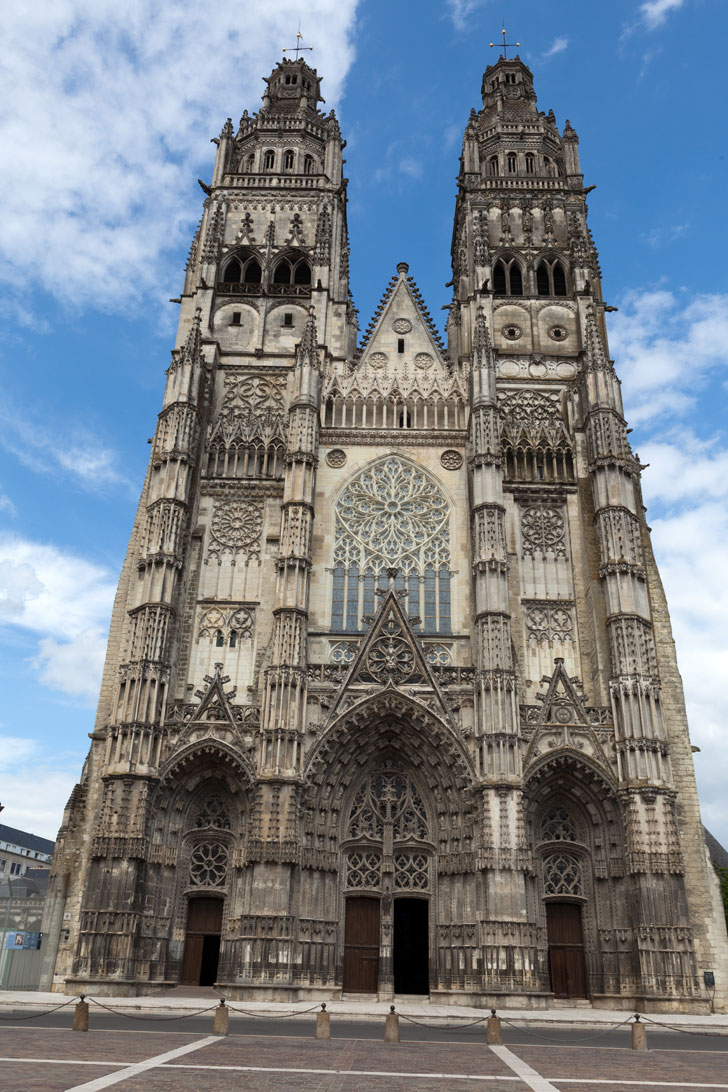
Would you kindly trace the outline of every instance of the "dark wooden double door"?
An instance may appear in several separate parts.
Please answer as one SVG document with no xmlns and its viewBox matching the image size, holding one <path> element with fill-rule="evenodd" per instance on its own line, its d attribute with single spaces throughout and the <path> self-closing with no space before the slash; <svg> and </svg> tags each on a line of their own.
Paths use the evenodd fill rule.
<svg viewBox="0 0 728 1092">
<path fill-rule="evenodd" d="M 549 958 L 552 991 L 557 998 L 582 998 L 587 996 L 587 988 L 581 908 L 578 904 L 553 902 L 546 905 Z"/>
<path fill-rule="evenodd" d="M 219 958 L 223 903 L 221 899 L 200 897 L 189 900 L 187 924 L 181 976 L 181 984 L 188 985 L 212 986 L 216 982 Z"/>
<path fill-rule="evenodd" d="M 379 985 L 380 951 L 380 900 L 375 897 L 349 897 L 346 901 L 343 990 L 352 993 L 376 993 Z M 428 900 L 403 898 L 393 901 L 393 975 L 395 992 L 401 994 L 428 994 L 429 988 Z"/>
</svg>

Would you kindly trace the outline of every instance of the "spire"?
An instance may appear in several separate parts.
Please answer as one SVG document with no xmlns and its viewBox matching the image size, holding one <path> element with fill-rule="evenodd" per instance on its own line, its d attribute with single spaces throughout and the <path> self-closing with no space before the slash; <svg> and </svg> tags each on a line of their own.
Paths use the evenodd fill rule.
<svg viewBox="0 0 728 1092">
<path fill-rule="evenodd" d="M 613 373 L 613 366 L 606 353 L 603 340 L 598 328 L 594 308 L 590 307 L 586 316 L 585 344 L 586 358 L 586 370 L 592 372 L 597 371 Z"/>
<path fill-rule="evenodd" d="M 483 309 L 479 307 L 476 316 L 474 328 L 471 376 L 473 403 L 480 402 L 486 402 L 495 406 L 497 402 L 495 375 L 495 365 L 489 331 Z"/>
<path fill-rule="evenodd" d="M 192 321 L 191 327 L 184 345 L 180 351 L 178 361 L 178 365 L 193 365 L 199 362 L 201 355 L 201 308 L 197 307 L 195 311 L 195 315 Z"/>
<path fill-rule="evenodd" d="M 302 337 L 296 352 L 296 363 L 298 367 L 307 365 L 316 371 L 320 371 L 320 358 L 317 346 L 317 332 L 314 307 L 310 306 Z"/>
</svg>

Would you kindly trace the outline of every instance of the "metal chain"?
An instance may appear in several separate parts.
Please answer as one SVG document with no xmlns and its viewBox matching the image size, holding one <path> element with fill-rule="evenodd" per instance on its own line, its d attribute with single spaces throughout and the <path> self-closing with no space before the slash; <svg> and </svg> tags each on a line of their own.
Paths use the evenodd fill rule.
<svg viewBox="0 0 728 1092">
<path fill-rule="evenodd" d="M 685 1034 L 713 1037 L 720 1036 L 725 1037 L 726 1032 L 716 1031 L 707 1031 L 695 1030 L 655 1021 L 644 1015 L 640 1015 L 640 1019 L 658 1027 L 681 1032 Z"/>
<path fill-rule="evenodd" d="M 426 1027 L 436 1029 L 459 1031 L 480 1024 L 484 1021 L 485 1017 L 480 1017 L 475 1020 L 465 1024 L 456 1026 L 449 1024 L 446 1025 L 429 1023 L 412 1017 L 400 1012 L 396 1014 L 401 1018 L 415 1024 Z"/>
<path fill-rule="evenodd" d="M 250 1010 L 243 1009 L 226 1002 L 226 1006 L 233 1012 L 238 1012 L 250 1016 L 263 1019 L 267 1017 L 272 1018 L 286 1018 L 299 1015 L 305 1015 L 315 1011 L 323 1011 L 318 1004 L 306 1010 L 297 1010 L 285 1013 L 267 1012 L 257 1013 Z"/>
<path fill-rule="evenodd" d="M 500 1018 L 502 1022 L 515 1029 L 537 1038 L 552 1042 L 562 1043 L 564 1040 L 561 1038 L 556 1039 L 550 1036 L 540 1034 L 525 1027 L 520 1027 L 510 1021 L 506 1018 L 501 1016 Z M 615 1025 L 609 1027 L 592 1035 L 584 1036 L 569 1041 L 576 1043 L 586 1041 L 601 1037 L 624 1026 L 632 1021 L 633 1017 L 628 1017 L 627 1019 Z"/>
<path fill-rule="evenodd" d="M 45 1011 L 23 1016 L 12 1015 L 6 1016 L 0 1015 L 0 1020 L 15 1020 L 13 1021 L 29 1020 L 48 1015 L 53 1013 L 77 1001 L 77 997 L 74 996 L 67 1001 L 52 1008 L 52 1009 Z"/>
<path fill-rule="evenodd" d="M 128 1019 L 147 1020 L 178 1020 L 200 1015 L 200 1014 L 212 1011 L 218 1007 L 217 1005 L 209 1006 L 192 1012 L 188 1012 L 177 1015 L 153 1014 L 129 1013 L 121 1010 L 117 1010 L 105 1005 L 93 997 L 87 999 L 97 1006 L 113 1014 L 122 1016 Z"/>
</svg>

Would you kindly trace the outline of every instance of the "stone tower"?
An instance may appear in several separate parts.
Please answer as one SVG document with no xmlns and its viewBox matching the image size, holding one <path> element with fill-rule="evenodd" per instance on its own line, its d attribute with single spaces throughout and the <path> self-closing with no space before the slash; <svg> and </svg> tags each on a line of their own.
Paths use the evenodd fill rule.
<svg viewBox="0 0 728 1092">
<path fill-rule="evenodd" d="M 45 930 L 61 942 L 44 984 L 138 994 L 183 982 L 217 984 L 233 998 L 327 998 L 345 991 L 542 1007 L 554 996 L 589 997 L 594 1005 L 708 1008 L 704 971 L 715 973 L 718 1003 L 726 1004 L 726 930 L 703 843 L 684 705 L 665 599 L 652 554 L 640 491 L 640 466 L 628 442 L 617 377 L 607 351 L 600 269 L 589 229 L 576 132 L 537 109 L 531 74 L 518 58 L 490 66 L 464 136 L 452 247 L 453 291 L 446 350 L 405 263 L 399 265 L 361 339 L 349 290 L 343 145 L 336 117 L 320 112 L 320 78 L 303 60 L 283 61 L 271 74 L 259 113 L 223 127 L 205 208 L 187 266 L 178 333 L 147 474 L 114 609 L 98 716 L 87 763 L 63 818 Z"/>
</svg>

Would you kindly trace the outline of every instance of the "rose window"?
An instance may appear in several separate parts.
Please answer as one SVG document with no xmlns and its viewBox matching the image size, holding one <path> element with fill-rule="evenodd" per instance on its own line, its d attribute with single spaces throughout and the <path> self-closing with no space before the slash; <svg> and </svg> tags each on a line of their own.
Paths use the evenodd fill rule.
<svg viewBox="0 0 728 1092">
<path fill-rule="evenodd" d="M 230 551 L 234 552 L 243 551 L 249 556 L 259 556 L 263 517 L 261 505 L 255 502 L 245 502 L 234 504 L 217 504 L 214 510 L 211 522 L 212 539 L 210 552 Z"/>
<path fill-rule="evenodd" d="M 198 886 L 217 887 L 223 886 L 226 880 L 228 859 L 228 849 L 220 843 L 208 843 L 199 843 L 192 852 L 190 864 L 190 879 L 191 883 Z"/>
<path fill-rule="evenodd" d="M 543 505 L 535 505 L 524 508 L 521 518 L 521 526 L 524 554 L 547 553 L 551 552 L 556 556 L 565 556 L 565 522 L 564 517 L 558 509 Z"/>
<path fill-rule="evenodd" d="M 389 456 L 368 466 L 348 482 L 336 505 L 332 626 L 334 630 L 359 631 L 362 618 L 375 613 L 375 587 L 387 587 L 386 569 L 398 569 L 397 589 L 405 592 L 407 612 L 423 618 L 425 632 L 450 632 L 450 583 L 449 504 L 436 483 L 417 466 L 397 456 Z"/>
<path fill-rule="evenodd" d="M 412 675 L 414 668 L 414 653 L 409 643 L 400 637 L 384 635 L 375 641 L 368 654 L 367 665 L 370 674 L 379 682 L 383 684 L 391 680 L 396 683 L 405 682 Z"/>
</svg>

